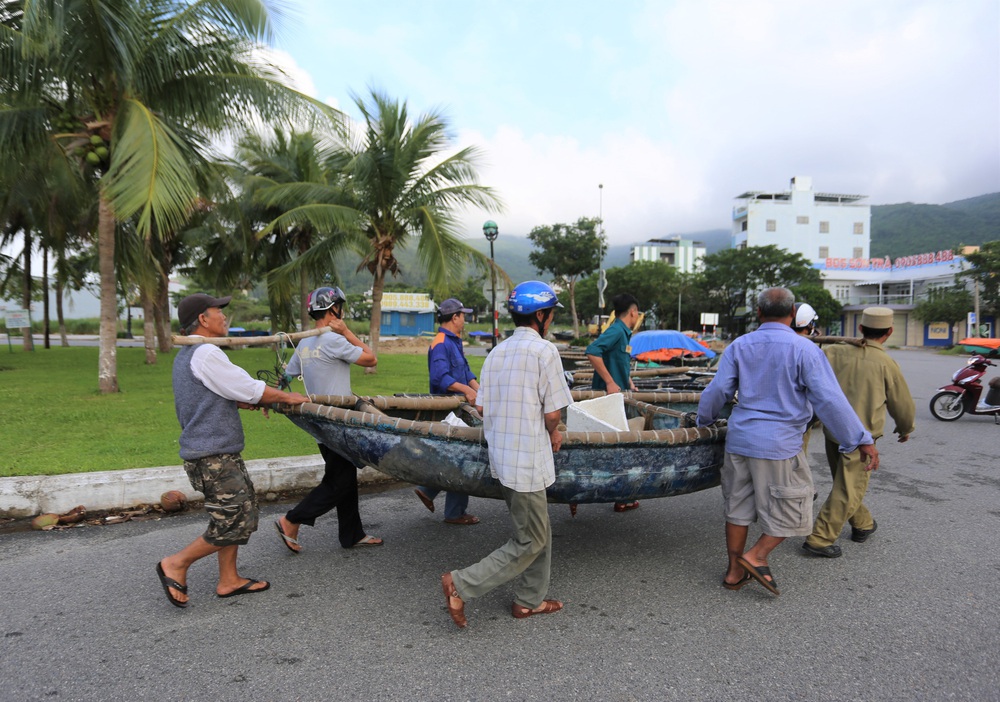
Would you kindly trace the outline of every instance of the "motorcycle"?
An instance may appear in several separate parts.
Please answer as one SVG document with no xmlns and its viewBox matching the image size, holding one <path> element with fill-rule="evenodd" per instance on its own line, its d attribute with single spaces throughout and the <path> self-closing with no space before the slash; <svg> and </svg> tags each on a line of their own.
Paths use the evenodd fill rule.
<svg viewBox="0 0 1000 702">
<path fill-rule="evenodd" d="M 965 368 L 961 368 L 952 375 L 952 383 L 941 388 L 930 400 L 930 412 L 937 419 L 943 421 L 955 421 L 966 413 L 977 415 L 993 415 L 996 424 L 1000 425 L 1000 377 L 995 378 L 988 383 L 990 388 L 984 400 L 980 400 L 983 388 L 980 381 L 989 366 L 997 366 L 988 359 L 997 357 L 998 351 L 993 351 L 987 356 L 978 353 L 969 359 Z"/>
</svg>

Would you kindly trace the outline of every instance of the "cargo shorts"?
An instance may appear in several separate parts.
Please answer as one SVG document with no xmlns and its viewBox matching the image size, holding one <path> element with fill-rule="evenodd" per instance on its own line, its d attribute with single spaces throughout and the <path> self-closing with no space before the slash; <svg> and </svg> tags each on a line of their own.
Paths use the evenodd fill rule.
<svg viewBox="0 0 1000 702">
<path fill-rule="evenodd" d="M 202 537 L 211 545 L 221 547 L 246 544 L 258 525 L 258 504 L 254 488 L 241 455 L 236 452 L 209 456 L 184 462 L 184 467 L 193 489 L 203 493 L 205 497 L 204 507 L 210 518 L 209 524 Z"/>
<path fill-rule="evenodd" d="M 811 533 L 813 524 L 813 503 L 814 489 L 811 470 L 804 451 L 795 456 L 780 460 L 754 458 L 726 452 L 721 474 L 721 481 L 726 522 L 746 527 L 756 520 L 765 534 L 778 537 L 807 536 Z"/>
</svg>

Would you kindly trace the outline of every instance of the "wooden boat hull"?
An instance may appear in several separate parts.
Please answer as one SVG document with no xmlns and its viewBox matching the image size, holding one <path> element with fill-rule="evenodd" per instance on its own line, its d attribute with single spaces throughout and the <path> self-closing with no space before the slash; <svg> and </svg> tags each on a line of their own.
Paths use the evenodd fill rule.
<svg viewBox="0 0 1000 702">
<path fill-rule="evenodd" d="M 333 404 L 310 403 L 283 410 L 291 421 L 325 445 L 360 465 L 369 465 L 400 480 L 480 497 L 502 498 L 499 482 L 490 475 L 488 455 L 481 426 L 454 427 L 439 421 L 451 409 L 460 409 L 461 398 L 444 397 L 436 407 L 399 408 L 405 398 L 364 398 L 355 403 L 356 398 L 316 398 Z M 576 504 L 663 497 L 699 491 L 718 485 L 724 450 L 725 427 L 683 428 L 683 412 L 692 411 L 697 399 L 677 393 L 646 393 L 650 397 L 673 395 L 684 409 L 669 409 L 653 403 L 633 401 L 629 414 L 643 419 L 645 430 L 625 432 L 565 432 L 562 450 L 555 454 L 555 483 L 547 489 L 549 502 Z M 414 419 L 391 415 L 406 414 L 418 417 Z M 358 409 L 347 409 L 347 404 L 358 404 Z"/>
</svg>

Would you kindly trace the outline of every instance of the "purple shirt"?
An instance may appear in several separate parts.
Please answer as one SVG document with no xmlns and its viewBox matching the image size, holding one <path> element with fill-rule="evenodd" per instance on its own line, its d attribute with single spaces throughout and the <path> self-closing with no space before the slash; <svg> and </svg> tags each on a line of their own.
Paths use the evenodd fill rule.
<svg viewBox="0 0 1000 702">
<path fill-rule="evenodd" d="M 738 400 L 729 419 L 726 446 L 728 452 L 748 457 L 778 460 L 790 458 L 801 452 L 806 425 L 815 413 L 846 454 L 861 445 L 873 443 L 871 435 L 864 427 L 846 398 L 824 354 L 815 343 L 795 333 L 788 325 L 766 321 L 754 332 L 737 338 L 724 352 L 716 376 L 703 393 L 698 408 L 697 426 L 707 426 L 716 420 L 723 405 L 738 393 Z"/>
</svg>

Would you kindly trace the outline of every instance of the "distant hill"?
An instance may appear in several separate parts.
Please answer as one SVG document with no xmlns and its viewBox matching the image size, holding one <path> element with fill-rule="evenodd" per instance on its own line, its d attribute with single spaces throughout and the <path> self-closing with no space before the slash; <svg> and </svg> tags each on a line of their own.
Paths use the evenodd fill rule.
<svg viewBox="0 0 1000 702">
<path fill-rule="evenodd" d="M 940 205 L 906 203 L 886 205 L 875 205 L 871 207 L 871 255 L 875 257 L 888 255 L 894 257 L 955 248 L 960 245 L 974 245 L 1000 239 L 1000 193 L 994 193 Z"/>
</svg>

